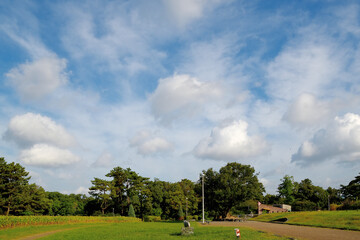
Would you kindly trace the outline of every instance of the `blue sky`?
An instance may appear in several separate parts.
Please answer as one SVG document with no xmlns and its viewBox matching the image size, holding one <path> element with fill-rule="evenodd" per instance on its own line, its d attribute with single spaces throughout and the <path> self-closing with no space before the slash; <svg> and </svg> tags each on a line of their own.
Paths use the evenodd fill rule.
<svg viewBox="0 0 360 240">
<path fill-rule="evenodd" d="M 253 165 L 268 193 L 275 193 L 282 177 L 286 174 L 294 176 L 296 182 L 309 177 L 316 185 L 326 188 L 346 184 L 358 174 L 360 163 L 360 6 L 357 1 L 225 1 L 211 0 L 105 1 L 7 1 L 0 2 L 0 151 L 7 161 L 19 162 L 29 171 L 33 181 L 48 190 L 69 193 L 86 193 L 92 178 L 105 176 L 114 166 L 129 167 L 143 176 L 175 182 L 185 178 L 196 181 L 201 171 L 210 168 L 217 170 L 228 162 L 236 162 Z"/>
</svg>

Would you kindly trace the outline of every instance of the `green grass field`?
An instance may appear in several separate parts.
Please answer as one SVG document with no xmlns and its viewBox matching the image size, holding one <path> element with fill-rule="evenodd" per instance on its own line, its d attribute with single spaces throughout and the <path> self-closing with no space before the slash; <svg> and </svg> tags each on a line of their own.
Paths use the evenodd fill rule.
<svg viewBox="0 0 360 240">
<path fill-rule="evenodd" d="M 303 212 L 275 213 L 269 214 L 264 214 L 250 220 L 269 222 L 281 218 L 288 218 L 287 224 L 299 225 L 332 228 L 340 229 L 353 230 L 360 230 L 360 211 L 356 210 L 349 211 L 325 211 Z"/>
<path fill-rule="evenodd" d="M 197 223 L 193 223 L 194 231 L 194 235 L 190 236 L 181 236 L 180 234 L 183 223 L 159 222 L 124 222 L 122 223 L 81 223 L 57 225 L 19 227 L 0 230 L 0 239 L 4 240 L 15 239 L 36 234 L 52 231 L 59 231 L 50 235 L 42 237 L 41 239 L 51 239 L 55 240 L 66 239 L 72 240 L 81 239 L 99 239 L 103 240 L 112 239 L 120 239 L 124 240 L 137 239 L 152 239 L 156 240 L 165 239 L 192 239 L 205 240 L 236 239 L 235 234 L 234 227 L 204 227 Z M 263 240 L 278 239 L 276 240 L 287 239 L 247 228 L 241 228 L 241 239 Z"/>
</svg>

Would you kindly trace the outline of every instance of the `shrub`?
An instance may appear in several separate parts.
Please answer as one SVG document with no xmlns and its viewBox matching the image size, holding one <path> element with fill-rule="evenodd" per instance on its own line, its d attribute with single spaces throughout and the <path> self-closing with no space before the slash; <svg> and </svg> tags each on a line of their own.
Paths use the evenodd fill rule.
<svg viewBox="0 0 360 240">
<path fill-rule="evenodd" d="M 159 222 L 161 221 L 161 217 L 159 216 L 144 216 L 144 222 Z"/>
<path fill-rule="evenodd" d="M 355 210 L 360 209 L 360 200 L 356 201 L 350 200 L 348 199 L 347 198 L 339 208 L 339 210 Z"/>
<path fill-rule="evenodd" d="M 330 204 L 330 211 L 336 211 L 340 206 L 341 208 L 341 205 L 335 204 Z"/>
</svg>

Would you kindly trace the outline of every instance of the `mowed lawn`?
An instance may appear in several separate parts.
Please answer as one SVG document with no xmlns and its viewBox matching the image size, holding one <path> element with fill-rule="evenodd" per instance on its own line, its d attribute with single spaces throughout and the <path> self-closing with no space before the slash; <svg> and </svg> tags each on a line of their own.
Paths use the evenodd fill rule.
<svg viewBox="0 0 360 240">
<path fill-rule="evenodd" d="M 330 228 L 350 230 L 360 230 L 360 210 L 351 210 L 347 211 L 323 211 L 301 212 L 277 213 L 263 214 L 250 220 L 267 222 L 274 221 L 280 218 L 287 218 L 288 220 L 286 224 L 300 225 L 309 226 Z"/>
<path fill-rule="evenodd" d="M 204 227 L 197 223 L 192 223 L 195 233 L 191 236 L 181 236 L 180 234 L 183 223 L 157 222 L 153 223 L 141 222 L 137 222 L 133 223 L 85 223 L 61 225 L 19 227 L 0 230 L 0 239 L 6 240 L 9 239 L 15 239 L 36 234 L 54 231 L 51 235 L 41 237 L 41 239 L 48 239 L 59 240 L 68 239 L 75 240 L 80 239 L 84 240 L 99 239 L 101 240 L 120 239 L 124 240 L 133 239 L 200 239 L 208 240 L 231 239 L 235 239 L 235 234 L 234 227 Z M 241 232 L 241 239 L 263 240 L 272 239 L 289 239 L 247 228 L 240 228 Z"/>
</svg>

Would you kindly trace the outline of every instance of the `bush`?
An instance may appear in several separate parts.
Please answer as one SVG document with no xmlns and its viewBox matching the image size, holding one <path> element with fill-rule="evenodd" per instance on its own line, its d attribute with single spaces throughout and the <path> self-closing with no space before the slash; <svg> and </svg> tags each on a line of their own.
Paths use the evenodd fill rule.
<svg viewBox="0 0 360 240">
<path fill-rule="evenodd" d="M 356 201 L 351 200 L 347 199 L 343 202 L 343 204 L 337 209 L 342 210 L 356 210 L 360 209 L 360 200 Z"/>
<path fill-rule="evenodd" d="M 330 204 L 330 211 L 336 211 L 340 206 L 341 208 L 341 205 L 335 204 Z"/>
<path fill-rule="evenodd" d="M 159 222 L 161 221 L 161 217 L 159 216 L 144 216 L 144 222 Z"/>
</svg>

